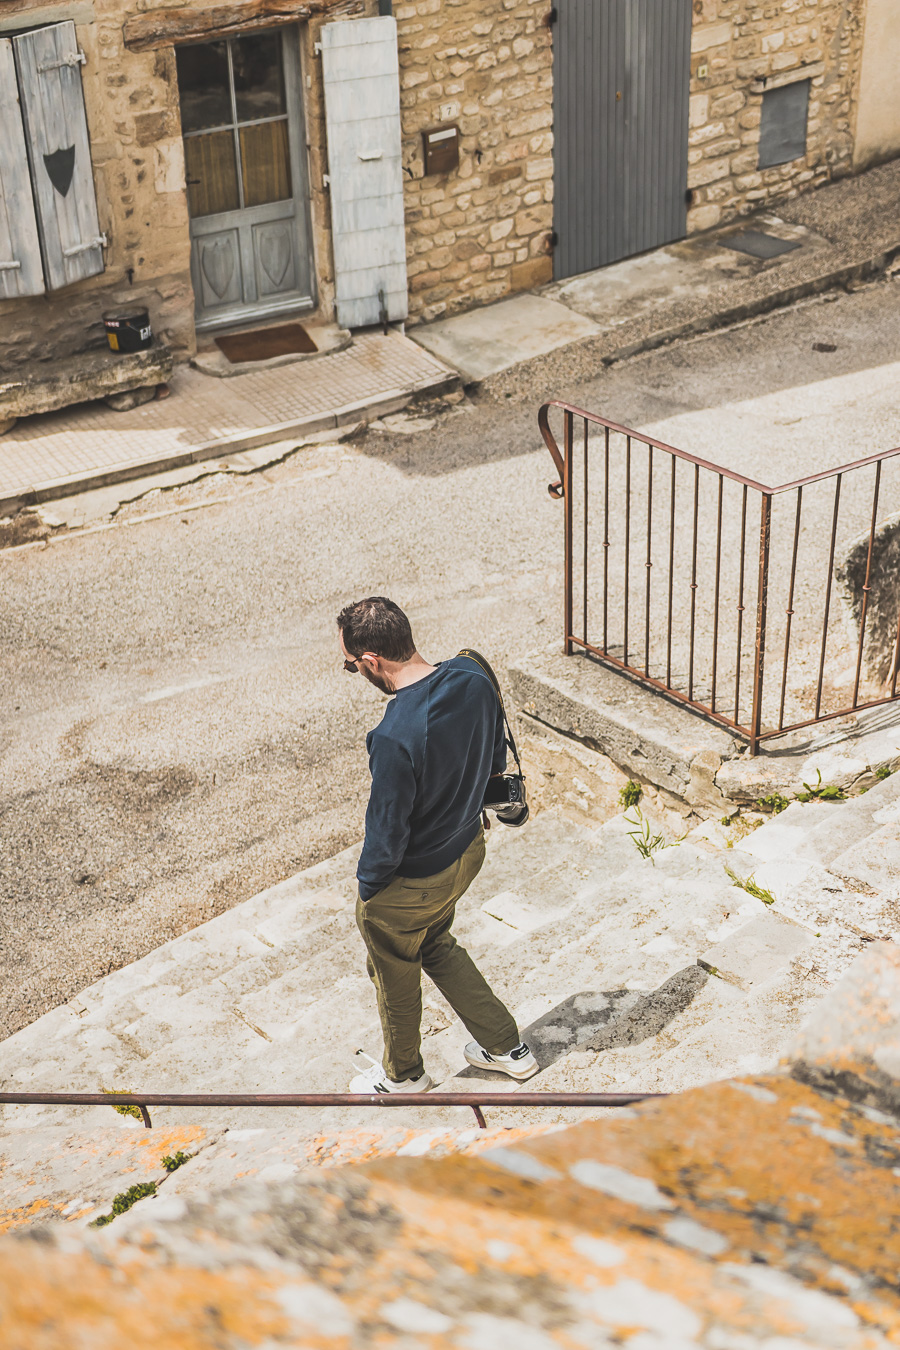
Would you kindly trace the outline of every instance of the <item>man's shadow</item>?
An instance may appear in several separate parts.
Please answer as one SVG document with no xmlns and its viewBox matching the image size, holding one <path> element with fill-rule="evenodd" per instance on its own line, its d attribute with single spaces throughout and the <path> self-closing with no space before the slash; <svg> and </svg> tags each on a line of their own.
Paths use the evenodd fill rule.
<svg viewBox="0 0 900 1350">
<path fill-rule="evenodd" d="M 689 1006 L 709 978 L 709 973 L 695 964 L 678 971 L 655 990 L 645 993 L 622 989 L 600 992 L 584 992 L 572 995 L 522 1030 L 522 1038 L 528 1043 L 543 1070 L 575 1049 L 602 1051 L 638 1044 L 656 1035 Z M 496 1074 L 470 1066 L 460 1072 L 457 1077 L 496 1081 Z"/>
</svg>

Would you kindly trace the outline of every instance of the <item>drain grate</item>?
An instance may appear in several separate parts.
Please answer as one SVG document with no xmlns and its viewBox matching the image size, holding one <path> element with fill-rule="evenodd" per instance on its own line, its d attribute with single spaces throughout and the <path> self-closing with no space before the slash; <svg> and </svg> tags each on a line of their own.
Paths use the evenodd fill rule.
<svg viewBox="0 0 900 1350">
<path fill-rule="evenodd" d="M 719 241 L 723 247 L 762 259 L 770 259 L 801 247 L 801 240 L 786 240 L 755 230 L 746 230 L 732 235 Z"/>
</svg>

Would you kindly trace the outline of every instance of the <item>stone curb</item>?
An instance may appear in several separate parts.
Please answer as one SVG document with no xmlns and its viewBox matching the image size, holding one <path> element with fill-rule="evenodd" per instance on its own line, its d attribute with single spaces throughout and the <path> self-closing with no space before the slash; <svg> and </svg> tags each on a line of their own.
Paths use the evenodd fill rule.
<svg viewBox="0 0 900 1350">
<path fill-rule="evenodd" d="M 859 260 L 834 267 L 738 303 L 711 310 L 695 318 L 659 328 L 630 340 L 621 340 L 622 329 L 609 331 L 578 340 L 529 359 L 466 386 L 470 390 L 483 394 L 502 395 L 526 378 L 547 383 L 571 380 L 567 365 L 574 358 L 579 361 L 588 358 L 605 367 L 685 337 L 691 337 L 784 308 L 803 299 L 883 274 L 900 258 L 900 243 Z"/>
<path fill-rule="evenodd" d="M 385 391 L 376 398 L 343 405 L 326 413 L 236 433 L 165 456 L 125 462 L 37 483 L 22 491 L 0 496 L 0 513 L 8 513 L 86 491 L 184 467 L 227 454 L 248 450 L 297 436 L 301 437 L 400 411 L 417 395 L 424 393 L 436 396 L 457 389 L 460 384 L 459 376 L 454 373 L 435 378 L 418 381 L 406 388 L 397 388 Z"/>
</svg>

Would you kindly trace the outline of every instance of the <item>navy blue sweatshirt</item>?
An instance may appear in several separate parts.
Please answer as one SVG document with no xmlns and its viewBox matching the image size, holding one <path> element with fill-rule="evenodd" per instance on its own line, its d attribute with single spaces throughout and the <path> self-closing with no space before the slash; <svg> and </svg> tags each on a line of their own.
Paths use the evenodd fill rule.
<svg viewBox="0 0 900 1350">
<path fill-rule="evenodd" d="M 415 878 L 437 874 L 461 856 L 478 832 L 485 789 L 490 775 L 503 772 L 506 764 L 505 734 L 497 691 L 480 666 L 468 657 L 455 657 L 439 665 L 433 673 L 395 693 L 380 723 L 366 738 L 373 783 L 367 810 L 365 841 L 357 871 L 361 899 L 370 900 L 397 875 Z"/>
</svg>

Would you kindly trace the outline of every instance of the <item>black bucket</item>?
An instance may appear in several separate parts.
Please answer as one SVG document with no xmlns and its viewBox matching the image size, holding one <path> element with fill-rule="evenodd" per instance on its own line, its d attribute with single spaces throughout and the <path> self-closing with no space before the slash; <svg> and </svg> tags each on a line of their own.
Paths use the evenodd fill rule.
<svg viewBox="0 0 900 1350">
<path fill-rule="evenodd" d="M 112 351 L 122 353 L 131 353 L 150 347 L 152 343 L 152 334 L 148 311 L 144 308 L 124 308 L 105 312 L 102 317 L 109 345 Z"/>
</svg>

